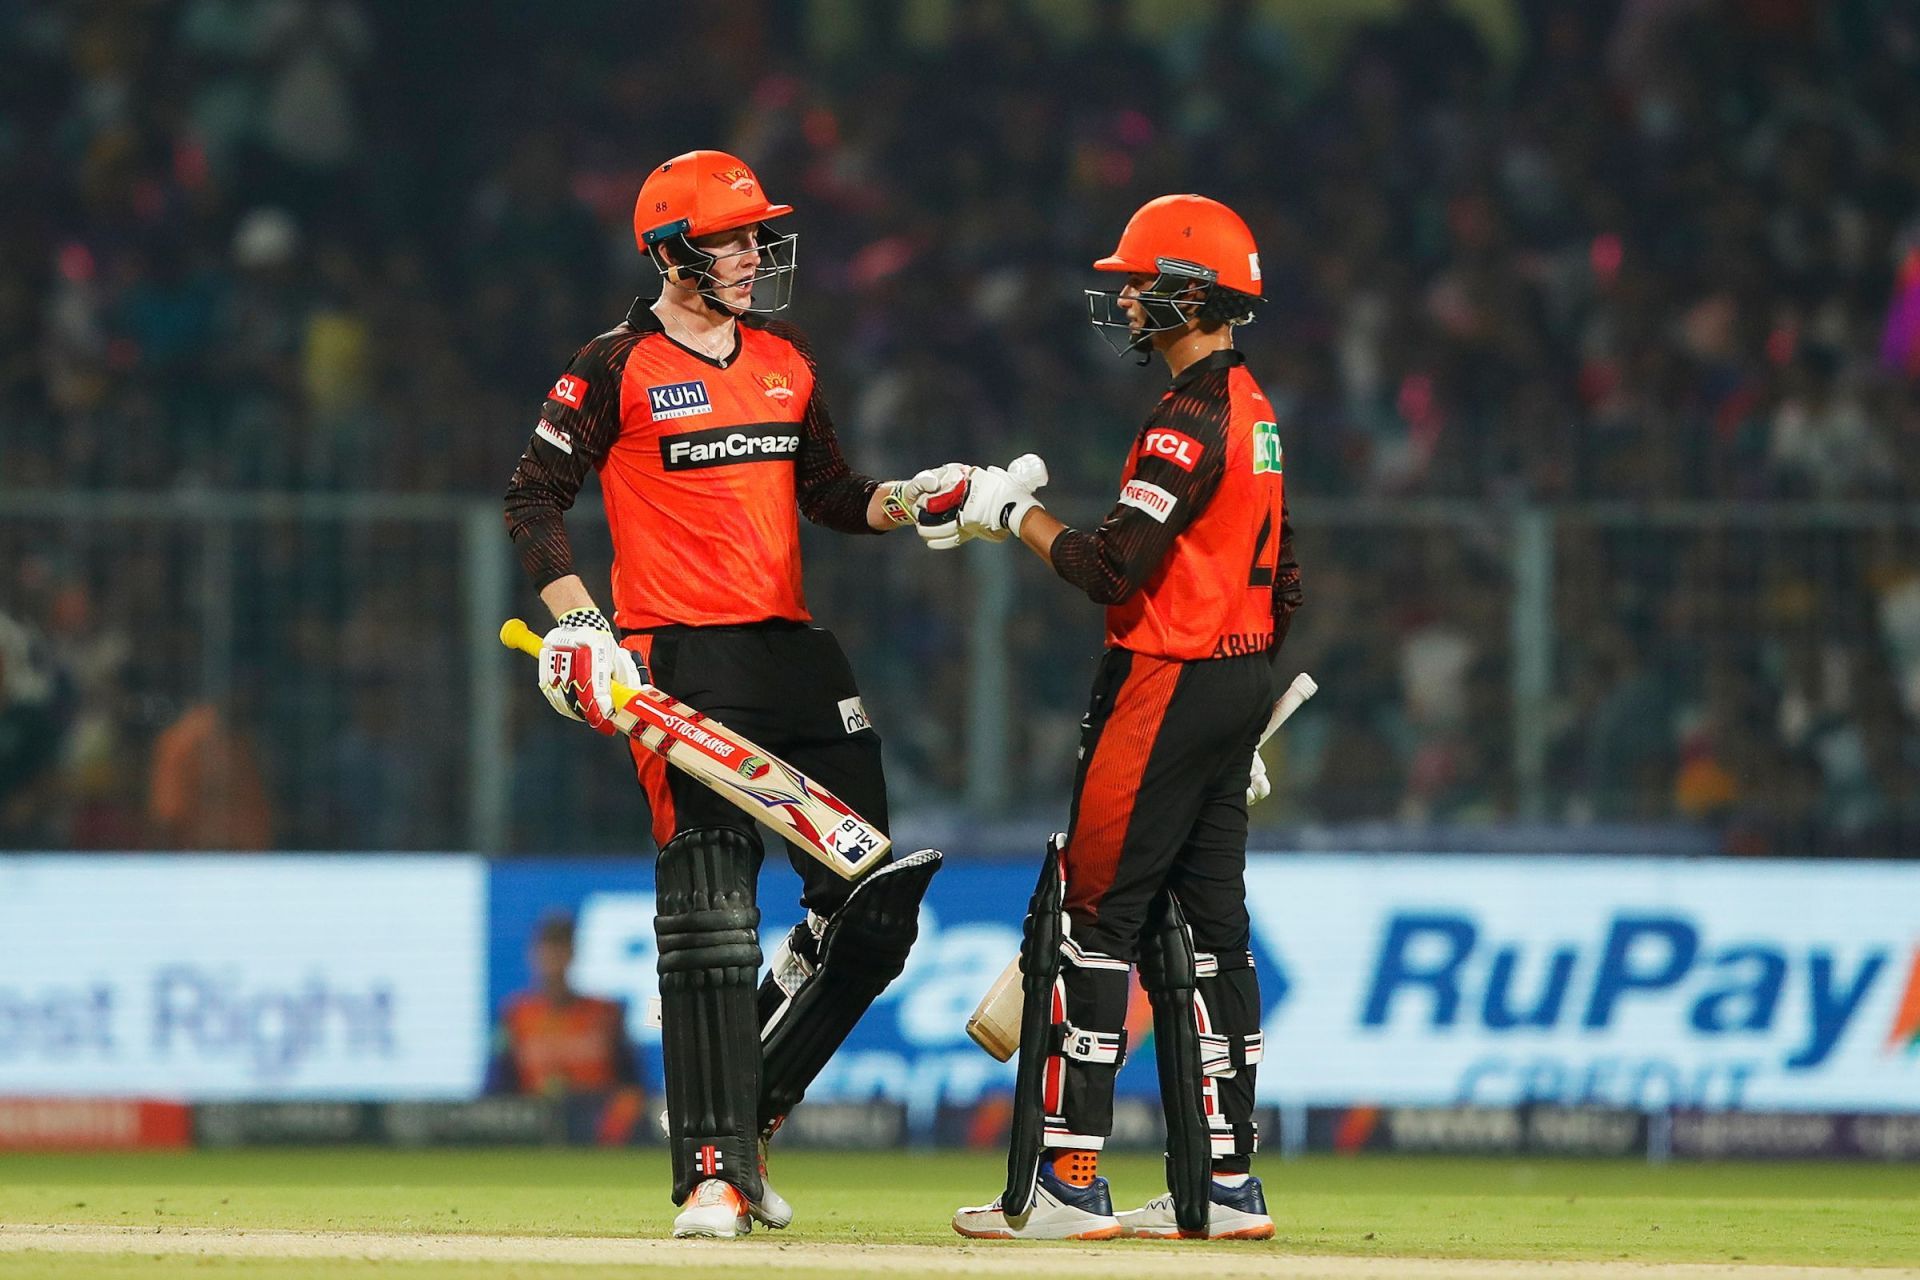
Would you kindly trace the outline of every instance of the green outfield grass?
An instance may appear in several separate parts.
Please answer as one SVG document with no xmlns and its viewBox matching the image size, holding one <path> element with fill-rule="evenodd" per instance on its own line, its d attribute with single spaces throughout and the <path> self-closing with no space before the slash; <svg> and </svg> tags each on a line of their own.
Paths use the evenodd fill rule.
<svg viewBox="0 0 1920 1280">
<path fill-rule="evenodd" d="M 1649 1165 L 1625 1162 L 1321 1157 L 1260 1165 L 1279 1233 L 1273 1246 L 1221 1244 L 1222 1249 L 1397 1257 L 1730 1262 L 1920 1267 L 1920 1167 L 1814 1164 Z M 501 1150 L 411 1152 L 316 1150 L 0 1157 L 0 1223 L 548 1236 L 664 1236 L 671 1221 L 661 1153 Z M 954 1206 L 992 1198 L 1004 1168 L 994 1155 L 889 1152 L 776 1154 L 774 1177 L 801 1217 L 778 1241 L 960 1246 L 946 1222 Z M 253 1280 L 381 1272 L 433 1280 L 452 1275 L 597 1277 L 603 1268 L 235 1259 L 153 1260 L 137 1252 L 114 1259 L 36 1254 L 0 1255 L 0 1274 L 76 1280 L 80 1276 L 233 1275 Z M 1123 1155 L 1102 1162 L 1123 1208 L 1161 1189 L 1158 1159 Z M 603 1273 L 631 1278 L 655 1272 L 652 1267 L 609 1267 Z M 1122 1242 L 1119 1248 L 1195 1248 Z"/>
</svg>

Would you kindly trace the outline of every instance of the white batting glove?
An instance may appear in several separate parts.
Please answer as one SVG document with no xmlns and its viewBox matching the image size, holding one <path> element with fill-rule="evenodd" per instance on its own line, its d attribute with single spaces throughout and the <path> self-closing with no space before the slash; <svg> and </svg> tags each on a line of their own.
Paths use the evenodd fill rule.
<svg viewBox="0 0 1920 1280">
<path fill-rule="evenodd" d="M 571 718 L 583 721 L 605 736 L 614 734 L 617 727 L 611 685 L 615 679 L 635 689 L 646 683 L 646 674 L 637 664 L 631 652 L 618 646 L 611 623 L 595 608 L 581 608 L 562 615 L 557 626 L 543 636 L 539 665 L 541 691 L 556 711 Z"/>
<path fill-rule="evenodd" d="M 914 524 L 925 503 L 949 497 L 964 486 L 970 468 L 958 462 L 924 470 L 906 480 L 892 482 L 882 505 L 885 517 L 896 527 Z"/>
<path fill-rule="evenodd" d="M 929 503 L 916 528 L 926 545 L 937 550 L 951 549 L 976 536 L 999 543 L 1010 534 L 1016 535 L 1027 513 L 1040 506 L 1032 492 L 1046 483 L 1047 475 L 1044 464 L 1035 455 L 1024 455 L 1007 469 L 996 467 L 972 468 L 967 478 L 965 494 L 955 515 L 943 518 Z"/>
<path fill-rule="evenodd" d="M 1270 795 L 1272 789 L 1267 767 L 1257 749 L 1252 758 L 1249 782 L 1245 794 L 1247 806 L 1251 807 Z"/>
</svg>

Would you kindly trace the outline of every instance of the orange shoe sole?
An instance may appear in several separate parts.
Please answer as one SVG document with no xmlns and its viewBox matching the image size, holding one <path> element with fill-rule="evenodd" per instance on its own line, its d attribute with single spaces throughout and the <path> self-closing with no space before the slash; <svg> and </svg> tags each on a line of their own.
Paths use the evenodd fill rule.
<svg viewBox="0 0 1920 1280">
<path fill-rule="evenodd" d="M 1099 1241 L 1119 1238 L 1123 1233 L 1123 1228 L 1116 1223 L 1114 1226 L 1057 1238 L 1061 1240 L 1080 1241 Z M 956 1232 L 964 1237 L 974 1239 L 1013 1240 L 1022 1239 L 1010 1230 L 998 1230 L 974 1231 L 966 1229 L 955 1223 L 953 1227 Z"/>
</svg>

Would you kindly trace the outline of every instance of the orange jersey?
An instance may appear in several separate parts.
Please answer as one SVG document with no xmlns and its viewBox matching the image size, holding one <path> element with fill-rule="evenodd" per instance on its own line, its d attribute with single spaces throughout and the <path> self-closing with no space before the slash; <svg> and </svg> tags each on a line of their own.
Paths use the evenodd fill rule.
<svg viewBox="0 0 1920 1280">
<path fill-rule="evenodd" d="M 598 471 L 614 549 L 612 588 L 615 624 L 626 631 L 676 624 L 725 625 L 777 619 L 809 621 L 801 574 L 798 515 L 850 532 L 866 532 L 866 505 L 876 483 L 847 469 L 818 387 L 810 352 L 793 326 L 744 316 L 736 326 L 736 348 L 725 358 L 706 357 L 672 340 L 649 309 L 637 302 L 624 324 L 583 346 L 551 391 L 507 498 L 508 524 L 537 587 L 573 571 L 560 519 L 590 468 Z"/>
<path fill-rule="evenodd" d="M 522 1093 L 603 1091 L 634 1081 L 634 1065 L 624 1026 L 625 1008 L 618 1002 L 581 995 L 559 1004 L 536 991 L 513 996 L 502 1014 L 503 1053 L 512 1066 L 513 1084 Z"/>
<path fill-rule="evenodd" d="M 1205 357 L 1180 373 L 1136 438 L 1124 469 L 1119 501 L 1098 530 L 1065 530 L 1053 544 L 1055 570 L 1107 607 L 1107 644 L 1145 655 L 1180 660 L 1216 658 L 1267 651 L 1298 597 L 1284 493 L 1283 455 L 1272 407 L 1247 370 L 1240 354 L 1229 349 Z"/>
</svg>

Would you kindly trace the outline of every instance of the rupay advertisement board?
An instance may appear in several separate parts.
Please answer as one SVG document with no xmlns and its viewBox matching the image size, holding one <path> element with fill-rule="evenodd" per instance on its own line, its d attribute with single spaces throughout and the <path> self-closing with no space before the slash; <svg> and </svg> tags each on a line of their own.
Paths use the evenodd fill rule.
<svg viewBox="0 0 1920 1280">
<path fill-rule="evenodd" d="M 1248 877 L 1252 940 L 1262 986 L 1268 1048 L 1258 1084 L 1262 1102 L 1279 1105 L 1582 1103 L 1635 1108 L 1920 1111 L 1920 866 L 1584 858 L 1269 855 L 1252 857 Z M 966 1016 L 1015 950 L 1034 871 L 1025 865 L 952 863 L 935 878 L 922 914 L 920 941 L 906 968 L 809 1094 L 816 1099 L 902 1101 L 919 1122 L 941 1103 L 965 1104 L 1010 1085 L 1011 1073 L 964 1038 Z M 654 996 L 651 873 L 644 865 L 506 863 L 495 871 L 494 1002 L 525 980 L 524 943 L 540 911 L 562 907 L 579 913 L 577 980 L 585 990 L 625 997 L 645 1061 L 657 1072 L 658 1034 L 644 1016 Z M 1150 1017 L 1136 990 L 1128 1021 L 1133 1047 L 1119 1084 L 1123 1093 L 1154 1092 Z M 768 950 L 797 916 L 786 872 L 769 871 L 761 890 Z"/>
</svg>

